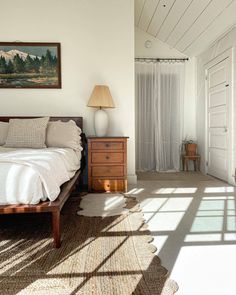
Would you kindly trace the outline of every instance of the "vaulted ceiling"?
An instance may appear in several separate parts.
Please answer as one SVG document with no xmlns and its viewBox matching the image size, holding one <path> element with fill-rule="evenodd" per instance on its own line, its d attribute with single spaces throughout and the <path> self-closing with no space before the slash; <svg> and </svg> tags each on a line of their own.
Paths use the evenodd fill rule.
<svg viewBox="0 0 236 295">
<path fill-rule="evenodd" d="M 174 48 L 189 56 L 193 56 L 197 55 L 207 48 L 213 42 L 236 23 L 236 0 L 135 0 L 135 24 L 137 27 L 158 39 L 166 43 L 172 48 Z"/>
</svg>

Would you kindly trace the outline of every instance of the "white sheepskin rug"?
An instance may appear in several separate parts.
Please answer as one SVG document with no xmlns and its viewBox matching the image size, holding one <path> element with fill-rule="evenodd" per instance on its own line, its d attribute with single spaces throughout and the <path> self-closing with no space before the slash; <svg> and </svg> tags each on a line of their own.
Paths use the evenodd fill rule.
<svg viewBox="0 0 236 295">
<path fill-rule="evenodd" d="M 129 212 L 129 210 L 124 208 L 126 205 L 126 201 L 125 197 L 121 194 L 117 193 L 118 194 L 109 194 L 103 193 L 105 194 L 99 193 L 101 194 L 92 193 L 94 194 L 88 194 L 82 197 L 82 199 L 80 203 L 80 208 L 83 210 L 78 211 L 77 214 L 80 215 L 92 217 L 98 216 L 103 217 L 109 216 L 113 216 L 125 214 Z"/>
</svg>

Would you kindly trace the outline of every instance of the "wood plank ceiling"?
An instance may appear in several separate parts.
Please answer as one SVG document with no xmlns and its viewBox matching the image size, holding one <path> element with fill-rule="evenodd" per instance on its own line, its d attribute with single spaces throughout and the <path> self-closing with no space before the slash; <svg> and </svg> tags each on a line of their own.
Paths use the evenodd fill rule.
<svg viewBox="0 0 236 295">
<path fill-rule="evenodd" d="M 142 30 L 162 41 L 168 44 L 171 48 L 175 48 L 181 52 L 189 56 L 194 56 L 199 54 L 204 50 L 221 35 L 227 30 L 236 24 L 236 0 L 135 0 L 135 25 Z"/>
</svg>

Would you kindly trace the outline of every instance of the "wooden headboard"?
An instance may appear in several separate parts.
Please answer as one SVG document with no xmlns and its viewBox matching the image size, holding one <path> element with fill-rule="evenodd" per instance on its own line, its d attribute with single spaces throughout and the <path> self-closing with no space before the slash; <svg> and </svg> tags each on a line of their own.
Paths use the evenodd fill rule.
<svg viewBox="0 0 236 295">
<path fill-rule="evenodd" d="M 75 121 L 77 126 L 79 126 L 83 131 L 83 117 L 58 117 L 50 116 L 50 121 L 55 121 L 60 120 L 64 122 L 71 120 Z M 10 119 L 30 119 L 42 117 L 44 116 L 8 116 L 10 117 L 4 116 L 5 117 L 0 116 L 0 121 L 5 122 L 9 122 Z"/>
</svg>

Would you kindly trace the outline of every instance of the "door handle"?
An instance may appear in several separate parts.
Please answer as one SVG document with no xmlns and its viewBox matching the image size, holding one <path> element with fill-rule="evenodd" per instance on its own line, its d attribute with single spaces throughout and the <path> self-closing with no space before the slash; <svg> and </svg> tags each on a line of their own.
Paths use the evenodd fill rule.
<svg viewBox="0 0 236 295">
<path fill-rule="evenodd" d="M 228 133 L 228 129 L 225 125 L 224 128 L 223 126 L 225 134 L 227 131 Z"/>
</svg>

